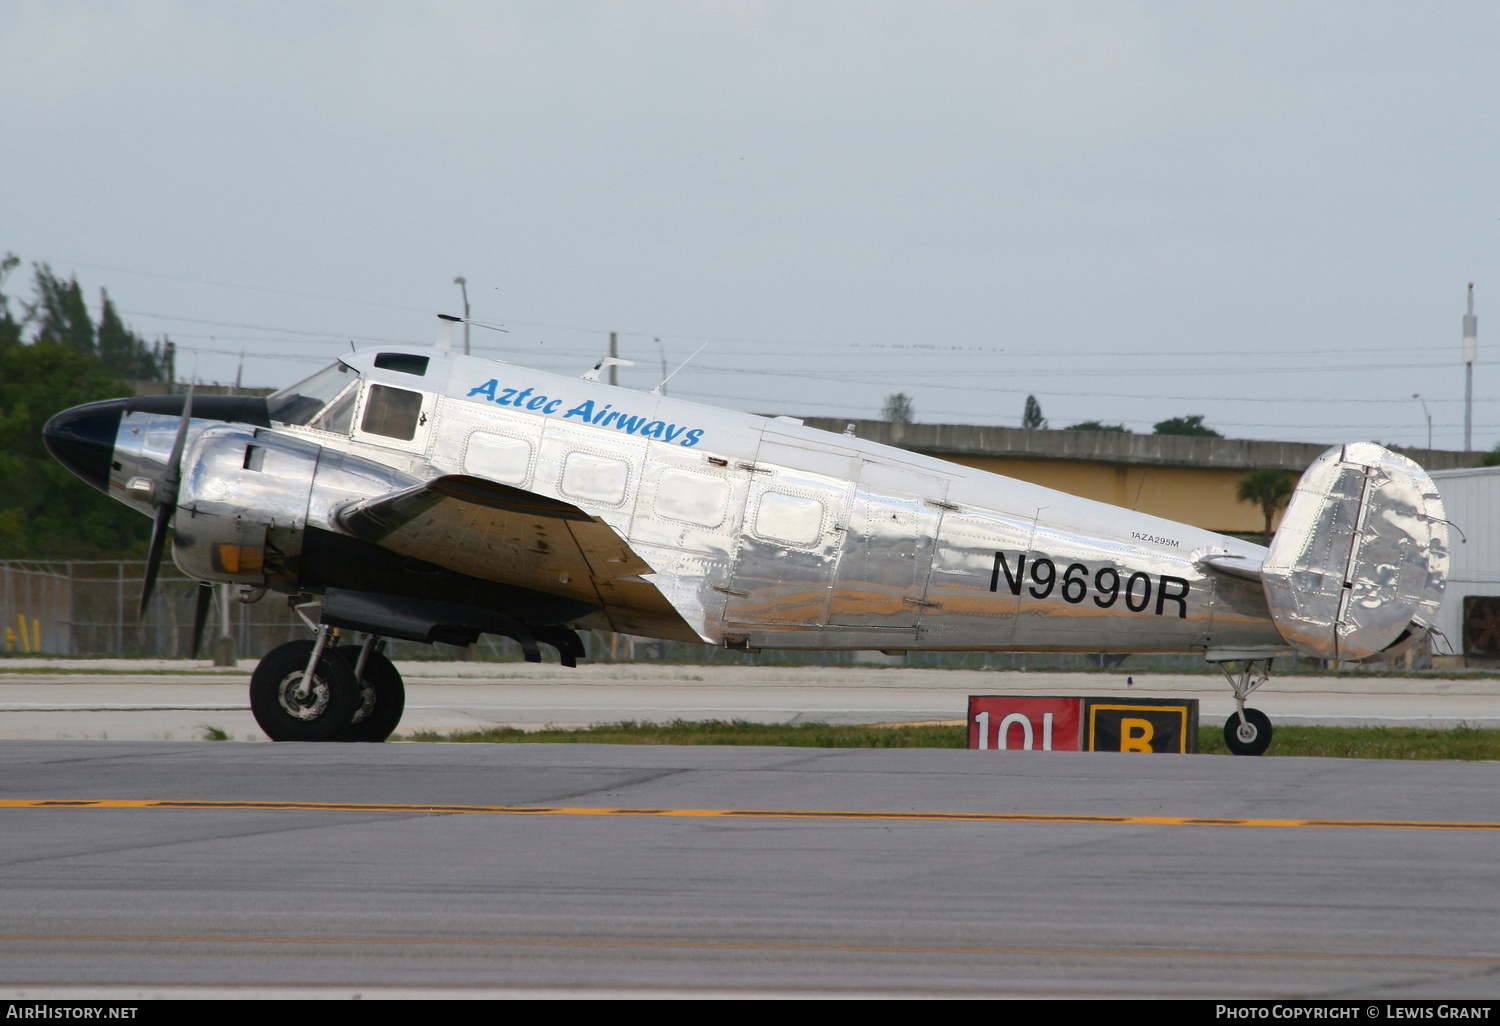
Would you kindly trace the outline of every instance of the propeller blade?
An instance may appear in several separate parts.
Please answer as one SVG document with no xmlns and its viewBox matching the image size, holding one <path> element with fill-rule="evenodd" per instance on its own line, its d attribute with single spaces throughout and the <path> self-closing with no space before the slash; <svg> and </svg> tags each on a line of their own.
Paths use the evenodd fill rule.
<svg viewBox="0 0 1500 1026">
<path fill-rule="evenodd" d="M 167 531 L 175 505 L 158 505 L 148 550 L 139 607 L 139 614 L 143 619 L 153 592 L 160 566 Z"/>
<path fill-rule="evenodd" d="M 208 582 L 200 582 L 197 591 L 196 602 L 191 641 L 190 658 L 197 659 L 200 650 L 203 632 L 207 619 L 208 612 L 214 596 L 214 586 Z"/>
<path fill-rule="evenodd" d="M 186 396 L 184 408 L 164 475 L 162 493 L 157 499 L 158 504 L 175 507 L 181 480 L 181 465 L 187 434 L 190 426 L 194 396 L 194 387 L 190 386 Z"/>
<path fill-rule="evenodd" d="M 139 608 L 140 615 L 144 617 L 159 572 L 167 531 L 176 508 L 181 479 L 181 464 L 192 413 L 195 386 L 189 386 L 182 414 L 171 452 L 154 500 L 156 508 L 155 521 L 148 551 Z"/>
</svg>

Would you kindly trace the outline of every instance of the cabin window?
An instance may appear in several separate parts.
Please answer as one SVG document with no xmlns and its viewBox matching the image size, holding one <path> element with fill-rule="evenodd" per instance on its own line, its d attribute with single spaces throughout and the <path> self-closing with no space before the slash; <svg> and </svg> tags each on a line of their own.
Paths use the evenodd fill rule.
<svg viewBox="0 0 1500 1026">
<path fill-rule="evenodd" d="M 376 356 L 375 363 L 375 368 L 395 371 L 420 376 L 425 375 L 429 361 L 428 356 L 393 353 L 381 353 Z"/>
<path fill-rule="evenodd" d="M 817 542 L 821 536 L 824 511 L 823 503 L 813 498 L 777 492 L 766 492 L 760 497 L 755 518 L 755 532 L 763 537 L 796 545 L 809 545 Z"/>
<path fill-rule="evenodd" d="M 573 452 L 568 455 L 564 463 L 561 485 L 564 492 L 575 497 L 607 504 L 618 504 L 624 500 L 628 483 L 629 465 L 623 461 L 581 452 Z"/>
<path fill-rule="evenodd" d="M 361 431 L 405 441 L 414 440 L 421 415 L 422 393 L 375 384 L 370 386 L 361 424 Z"/>
<path fill-rule="evenodd" d="M 466 472 L 490 480 L 507 483 L 521 483 L 526 479 L 530 466 L 531 446 L 526 440 L 478 432 L 470 434 L 464 465 Z"/>
<path fill-rule="evenodd" d="M 729 494 L 729 482 L 719 478 L 677 470 L 666 470 L 660 476 L 655 498 L 655 512 L 661 516 L 707 527 L 715 527 L 722 523 L 727 509 Z"/>
</svg>

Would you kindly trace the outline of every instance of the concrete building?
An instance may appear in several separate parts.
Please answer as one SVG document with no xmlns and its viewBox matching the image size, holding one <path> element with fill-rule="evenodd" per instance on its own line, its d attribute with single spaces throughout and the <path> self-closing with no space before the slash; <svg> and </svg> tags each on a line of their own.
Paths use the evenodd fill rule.
<svg viewBox="0 0 1500 1026">
<path fill-rule="evenodd" d="M 1212 530 L 1260 541 L 1265 523 L 1258 507 L 1237 501 L 1236 488 L 1248 472 L 1265 467 L 1280 468 L 1299 475 L 1327 446 L 1319 444 L 1073 430 L 1036 430 L 968 425 L 898 424 L 883 421 L 807 418 L 806 425 L 841 433 L 852 423 L 857 436 L 1107 503 Z M 1429 471 L 1475 467 L 1483 454 L 1437 450 L 1399 449 Z"/>
</svg>

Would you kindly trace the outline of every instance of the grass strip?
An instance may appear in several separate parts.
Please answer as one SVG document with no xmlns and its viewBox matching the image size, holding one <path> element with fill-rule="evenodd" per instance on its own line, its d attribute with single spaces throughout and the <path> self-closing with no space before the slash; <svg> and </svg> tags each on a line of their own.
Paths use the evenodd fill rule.
<svg viewBox="0 0 1500 1026">
<path fill-rule="evenodd" d="M 1268 755 L 1388 759 L 1489 761 L 1500 760 L 1500 730 L 1461 726 L 1453 728 L 1382 727 L 1277 726 L 1273 723 L 1273 738 Z M 1200 752 L 1207 754 L 1228 754 L 1221 728 L 1200 728 Z"/>
<path fill-rule="evenodd" d="M 788 725 L 732 721 L 676 721 L 658 724 L 629 721 L 582 728 L 529 730 L 507 727 L 444 734 L 432 731 L 416 731 L 409 740 L 428 742 L 511 743 L 570 743 L 811 747 L 822 748 L 966 748 L 966 727 L 947 725 L 834 725 L 819 723 Z M 1276 726 L 1269 755 L 1422 760 L 1500 760 L 1500 730 L 1468 727 L 1453 728 Z M 1199 732 L 1201 754 L 1228 755 L 1220 728 L 1206 727 Z"/>
<path fill-rule="evenodd" d="M 918 726 L 833 725 L 821 723 L 790 725 L 718 720 L 698 721 L 675 720 L 668 723 L 646 723 L 626 721 L 583 728 L 526 730 L 506 726 L 445 734 L 432 731 L 416 731 L 406 739 L 427 742 L 651 744 L 660 745 L 776 746 L 830 748 L 966 748 L 966 732 L 963 726 L 926 725 Z"/>
</svg>

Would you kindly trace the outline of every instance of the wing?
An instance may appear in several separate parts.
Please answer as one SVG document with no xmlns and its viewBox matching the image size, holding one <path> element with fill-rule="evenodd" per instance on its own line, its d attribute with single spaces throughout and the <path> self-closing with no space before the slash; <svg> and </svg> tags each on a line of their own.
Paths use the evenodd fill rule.
<svg viewBox="0 0 1500 1026">
<path fill-rule="evenodd" d="M 585 601 L 600 606 L 612 629 L 628 633 L 695 641 L 702 641 L 654 586 L 639 576 L 654 572 L 607 523 L 566 502 L 473 477 L 443 476 L 418 486 L 346 505 L 335 514 L 338 524 L 351 534 L 389 550 L 476 577 L 521 586 Z"/>
</svg>

